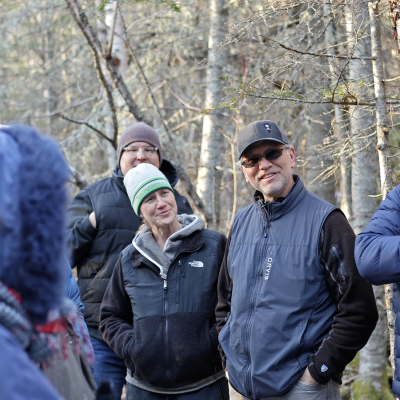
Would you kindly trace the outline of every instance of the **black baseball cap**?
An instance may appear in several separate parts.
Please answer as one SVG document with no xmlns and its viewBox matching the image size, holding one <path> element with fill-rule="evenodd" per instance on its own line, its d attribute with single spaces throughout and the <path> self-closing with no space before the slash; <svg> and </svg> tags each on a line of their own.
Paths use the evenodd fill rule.
<svg viewBox="0 0 400 400">
<path fill-rule="evenodd" d="M 247 148 L 254 143 L 259 141 L 266 140 L 274 141 L 283 144 L 288 144 L 288 140 L 286 136 L 276 124 L 271 121 L 265 120 L 263 121 L 257 121 L 253 122 L 248 125 L 238 133 L 237 145 L 238 155 L 239 159 Z"/>
</svg>

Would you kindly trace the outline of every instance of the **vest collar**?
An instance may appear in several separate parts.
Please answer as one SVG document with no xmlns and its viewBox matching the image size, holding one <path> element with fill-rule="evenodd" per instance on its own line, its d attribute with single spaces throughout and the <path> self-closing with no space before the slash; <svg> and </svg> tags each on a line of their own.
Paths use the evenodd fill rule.
<svg viewBox="0 0 400 400">
<path fill-rule="evenodd" d="M 264 200 L 262 193 L 260 191 L 256 191 L 254 195 L 254 200 L 260 212 L 262 212 L 262 217 L 265 217 L 265 212 L 267 212 L 268 219 L 273 220 L 280 218 L 283 215 L 289 212 L 296 207 L 299 202 L 303 199 L 306 193 L 306 190 L 302 181 L 297 175 L 292 175 L 295 183 L 291 190 L 289 194 L 286 198 L 280 198 L 276 201 L 269 202 Z"/>
</svg>

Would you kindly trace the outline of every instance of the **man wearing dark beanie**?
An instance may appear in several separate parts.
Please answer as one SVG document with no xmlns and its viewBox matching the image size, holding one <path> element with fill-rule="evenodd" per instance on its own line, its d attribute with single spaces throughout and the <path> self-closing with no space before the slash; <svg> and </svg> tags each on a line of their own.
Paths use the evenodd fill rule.
<svg viewBox="0 0 400 400">
<path fill-rule="evenodd" d="M 71 254 L 71 265 L 78 269 L 78 284 L 80 288 L 81 299 L 85 306 L 84 316 L 88 326 L 96 358 L 94 373 L 97 386 L 102 382 L 110 382 L 113 389 L 115 399 L 120 399 L 126 375 L 126 368 L 122 359 L 118 357 L 104 341 L 98 329 L 99 325 L 99 312 L 104 293 L 112 274 L 120 252 L 130 244 L 141 223 L 141 219 L 134 213 L 123 183 L 124 174 L 141 163 L 148 163 L 157 167 L 167 178 L 172 187 L 176 185 L 178 178 L 177 171 L 170 162 L 162 157 L 162 151 L 158 135 L 155 130 L 142 121 L 127 127 L 121 134 L 117 149 L 117 164 L 111 177 L 87 186 L 76 195 L 67 211 L 68 221 L 68 236 Z M 186 198 L 174 190 L 174 194 L 178 207 L 178 214 L 191 214 L 192 210 Z"/>
</svg>

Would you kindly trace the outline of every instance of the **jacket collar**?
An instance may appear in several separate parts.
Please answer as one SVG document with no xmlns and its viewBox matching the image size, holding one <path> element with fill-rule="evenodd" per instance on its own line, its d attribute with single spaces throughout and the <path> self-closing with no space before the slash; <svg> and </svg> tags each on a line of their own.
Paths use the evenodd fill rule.
<svg viewBox="0 0 400 400">
<path fill-rule="evenodd" d="M 296 207 L 299 202 L 303 200 L 305 193 L 306 195 L 306 190 L 302 181 L 297 175 L 292 175 L 295 183 L 291 190 L 289 194 L 286 198 L 280 198 L 275 201 L 269 202 L 264 200 L 262 193 L 257 190 L 254 195 L 254 200 L 258 209 L 262 213 L 262 217 L 265 218 L 266 213 L 269 220 L 275 220 L 279 218 L 283 215 L 289 212 Z"/>
<path fill-rule="evenodd" d="M 186 237 L 182 242 L 182 244 L 177 251 L 171 263 L 172 264 L 180 254 L 185 253 L 191 253 L 200 249 L 204 244 L 204 240 L 201 231 L 195 231 L 195 232 Z M 130 258 L 131 263 L 133 267 L 138 267 L 143 264 L 160 273 L 161 276 L 163 277 L 158 266 L 157 266 L 135 248 L 131 253 Z"/>
</svg>

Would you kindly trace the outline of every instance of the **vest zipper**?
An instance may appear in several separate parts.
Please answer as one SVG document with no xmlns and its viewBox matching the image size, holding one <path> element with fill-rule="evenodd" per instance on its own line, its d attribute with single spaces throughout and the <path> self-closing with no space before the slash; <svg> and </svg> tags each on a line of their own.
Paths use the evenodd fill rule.
<svg viewBox="0 0 400 400">
<path fill-rule="evenodd" d="M 270 203 L 269 203 L 264 207 L 266 216 L 267 222 L 265 226 L 265 229 L 264 238 L 267 238 L 269 233 L 270 223 L 271 215 L 270 210 L 271 212 Z"/>
<path fill-rule="evenodd" d="M 168 288 L 167 287 L 167 281 L 168 280 L 164 279 L 163 290 L 164 288 L 163 299 L 164 306 L 165 326 L 165 331 L 164 338 L 165 340 L 164 345 L 165 349 L 166 369 L 166 375 L 167 385 L 169 388 L 169 372 L 170 362 L 169 358 L 170 358 L 168 334 L 168 309 L 167 292 Z"/>
<path fill-rule="evenodd" d="M 251 295 L 249 315 L 246 325 L 246 336 L 245 341 L 248 345 L 246 349 L 246 354 L 248 362 L 247 369 L 245 375 L 245 386 L 250 398 L 255 396 L 252 391 L 250 373 L 251 357 L 249 347 L 250 349 L 250 335 L 252 318 L 255 306 L 257 295 L 261 286 L 262 279 L 256 279 L 256 284 Z M 269 203 L 265 207 L 265 211 L 267 219 L 267 224 L 265 225 L 265 229 L 264 238 L 267 238 L 269 233 L 271 214 L 271 208 Z M 263 245 L 263 250 L 266 245 L 266 241 Z"/>
</svg>

